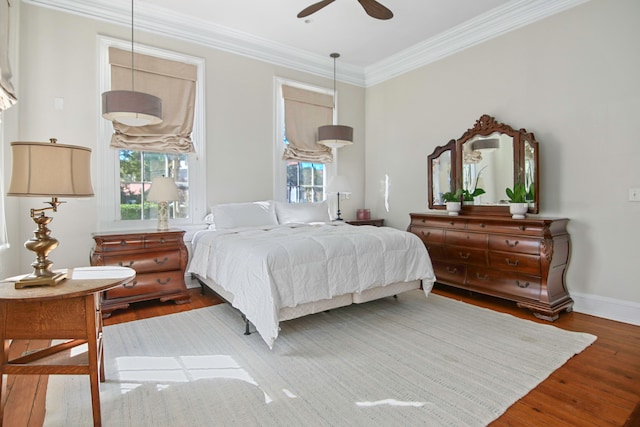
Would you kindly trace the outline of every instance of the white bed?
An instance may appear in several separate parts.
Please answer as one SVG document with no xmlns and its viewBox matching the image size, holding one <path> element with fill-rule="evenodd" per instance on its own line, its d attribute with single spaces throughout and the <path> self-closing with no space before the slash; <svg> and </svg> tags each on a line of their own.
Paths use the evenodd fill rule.
<svg viewBox="0 0 640 427">
<path fill-rule="evenodd" d="M 249 204 L 217 205 L 212 208 L 214 226 L 209 230 L 199 232 L 194 236 L 192 256 L 188 269 L 198 280 L 228 301 L 251 322 L 267 344 L 272 347 L 279 333 L 279 322 L 338 307 L 394 295 L 422 287 L 426 296 L 430 292 L 435 278 L 429 257 L 423 242 L 414 234 L 388 227 L 353 226 L 339 222 L 315 221 L 319 219 L 329 219 L 326 204 L 287 205 L 270 202 L 258 202 Z M 247 215 L 247 209 L 256 211 Z"/>
</svg>

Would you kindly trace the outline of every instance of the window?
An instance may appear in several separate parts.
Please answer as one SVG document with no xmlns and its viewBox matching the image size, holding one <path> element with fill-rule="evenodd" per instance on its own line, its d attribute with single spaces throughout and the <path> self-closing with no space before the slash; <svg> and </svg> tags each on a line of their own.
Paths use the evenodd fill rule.
<svg viewBox="0 0 640 427">
<path fill-rule="evenodd" d="M 286 187 L 287 193 L 287 202 L 291 203 L 310 202 L 319 202 L 325 199 L 324 195 L 325 179 L 324 181 L 325 169 L 324 164 L 304 162 L 286 161 L 287 167 L 287 183 Z"/>
<path fill-rule="evenodd" d="M 309 85 L 284 79 L 276 78 L 275 82 L 277 107 L 276 114 L 276 134 L 274 146 L 274 199 L 291 203 L 314 202 L 319 202 L 325 199 L 325 188 L 330 177 L 334 174 L 337 150 L 333 150 L 333 163 L 324 163 L 308 161 L 283 160 L 283 154 L 289 142 L 286 137 L 285 122 L 285 110 L 283 92 L 283 86 L 287 86 L 302 89 L 320 94 L 333 96 L 333 90 Z M 335 110 L 331 114 L 335 115 Z"/>
<path fill-rule="evenodd" d="M 169 212 L 171 225 L 185 229 L 202 223 L 206 212 L 205 165 L 204 98 L 203 84 L 204 78 L 204 59 L 198 58 L 136 44 L 135 52 L 160 58 L 197 65 L 197 76 L 193 130 L 191 134 L 196 153 L 185 154 L 162 153 L 109 148 L 109 142 L 113 133 L 113 128 L 110 122 L 100 118 L 100 142 L 95 154 L 101 160 L 93 163 L 96 167 L 97 187 L 102 190 L 97 192 L 99 211 L 99 230 L 120 229 L 130 229 L 144 227 L 154 228 L 157 215 L 157 207 L 155 203 L 147 202 L 146 197 L 153 177 L 164 175 L 173 177 L 178 187 L 180 200 L 171 203 Z M 100 94 L 110 89 L 109 47 L 114 47 L 125 50 L 130 48 L 129 42 L 99 36 L 100 54 Z"/>
<path fill-rule="evenodd" d="M 120 220 L 148 220 L 157 218 L 157 210 L 154 203 L 147 202 L 146 198 L 153 178 L 159 176 L 168 176 L 174 178 L 179 191 L 179 200 L 169 203 L 169 219 L 189 219 L 189 179 L 188 156 L 184 154 L 157 153 L 128 150 L 119 150 L 120 178 Z"/>
</svg>

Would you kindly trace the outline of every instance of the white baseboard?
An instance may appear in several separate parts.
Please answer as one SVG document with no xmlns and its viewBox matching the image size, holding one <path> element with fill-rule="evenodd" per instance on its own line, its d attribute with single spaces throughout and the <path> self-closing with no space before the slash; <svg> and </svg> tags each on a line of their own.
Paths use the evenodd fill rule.
<svg viewBox="0 0 640 427">
<path fill-rule="evenodd" d="M 631 324 L 640 326 L 640 303 L 631 302 L 612 298 L 576 292 L 571 292 L 571 296 L 574 301 L 574 311 L 607 319 Z"/>
</svg>

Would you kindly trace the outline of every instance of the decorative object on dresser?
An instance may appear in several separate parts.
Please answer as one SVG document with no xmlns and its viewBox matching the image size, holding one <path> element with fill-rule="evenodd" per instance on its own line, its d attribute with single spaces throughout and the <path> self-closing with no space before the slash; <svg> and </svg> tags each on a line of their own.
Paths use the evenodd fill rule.
<svg viewBox="0 0 640 427">
<path fill-rule="evenodd" d="M 97 266 L 104 265 L 115 265 L 133 268 L 137 274 L 133 282 L 104 292 L 102 304 L 103 317 L 108 317 L 113 310 L 128 308 L 131 303 L 148 300 L 159 299 L 163 302 L 172 300 L 179 304 L 189 302 L 190 298 L 184 279 L 188 258 L 188 253 L 183 238 L 185 231 L 181 230 L 169 230 L 167 231 L 158 231 L 99 233 L 94 234 L 95 245 L 91 258 L 91 265 Z"/>
<path fill-rule="evenodd" d="M 179 192 L 174 179 L 170 177 L 161 176 L 153 179 L 151 185 L 147 198 L 148 201 L 153 202 L 157 202 L 158 206 L 158 210 L 157 227 L 158 231 L 164 231 L 169 229 L 168 219 L 169 215 L 169 206 L 168 202 L 179 200 Z"/>
<path fill-rule="evenodd" d="M 465 215 L 454 218 L 437 213 L 411 213 L 409 231 L 419 236 L 425 244 L 430 255 L 438 283 L 449 285 L 515 301 L 517 305 L 531 310 L 536 317 L 551 321 L 556 319 L 562 310 L 572 311 L 573 301 L 566 290 L 565 276 L 570 254 L 570 238 L 566 228 L 568 219 L 531 218 L 514 220 L 506 216 Z"/>
<path fill-rule="evenodd" d="M 370 225 L 374 226 L 381 227 L 384 225 L 384 219 L 368 218 L 370 219 L 364 219 L 348 220 L 344 221 L 348 224 L 359 226 L 364 225 Z"/>
<path fill-rule="evenodd" d="M 445 209 L 445 201 L 461 197 L 460 191 L 470 190 L 481 184 L 485 192 L 482 203 L 471 206 L 462 205 L 460 216 L 448 216 L 436 212 L 411 214 L 409 230 L 423 240 L 430 254 L 438 282 L 445 284 L 515 301 L 519 306 L 530 309 L 538 318 L 554 321 L 562 310 L 572 311 L 573 302 L 566 288 L 565 277 L 570 255 L 570 238 L 566 228 L 569 219 L 525 218 L 525 213 L 534 214 L 539 213 L 539 145 L 533 134 L 524 129 L 516 130 L 484 114 L 460 138 L 434 150 L 428 157 L 428 203 L 430 209 Z M 523 202 L 524 212 L 510 213 L 510 202 Z"/>
</svg>

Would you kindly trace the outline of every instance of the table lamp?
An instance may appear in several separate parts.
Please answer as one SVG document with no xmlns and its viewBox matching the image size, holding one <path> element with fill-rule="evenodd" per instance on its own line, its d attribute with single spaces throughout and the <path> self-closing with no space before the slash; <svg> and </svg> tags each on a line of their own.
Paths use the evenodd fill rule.
<svg viewBox="0 0 640 427">
<path fill-rule="evenodd" d="M 162 176 L 153 179 L 151 185 L 147 198 L 148 201 L 157 202 L 158 206 L 158 231 L 169 230 L 168 219 L 168 202 L 178 200 L 179 198 L 178 189 L 173 178 Z"/>
<path fill-rule="evenodd" d="M 327 191 L 330 193 L 337 193 L 338 202 L 337 203 L 337 216 L 333 219 L 338 221 L 342 221 L 340 209 L 340 194 L 342 193 L 344 194 L 352 192 L 345 176 L 337 175 L 332 177 L 327 187 Z"/>
<path fill-rule="evenodd" d="M 51 138 L 49 143 L 41 142 L 12 142 L 12 170 L 8 196 L 52 197 L 48 207 L 30 210 L 30 215 L 38 227 L 34 232 L 34 237 L 25 242 L 24 247 L 36 253 L 36 259 L 31 265 L 34 269 L 32 273 L 24 277 L 15 284 L 17 289 L 31 286 L 56 285 L 66 278 L 66 272 L 55 272 L 51 270 L 53 262 L 48 259 L 48 254 L 58 246 L 59 241 L 50 236 L 51 231 L 47 227 L 53 218 L 45 216 L 45 211 L 51 210 L 55 213 L 62 202 L 57 197 L 90 197 L 94 195 L 91 183 L 90 170 L 90 160 L 91 150 L 85 147 L 57 144 L 56 138 Z"/>
</svg>

